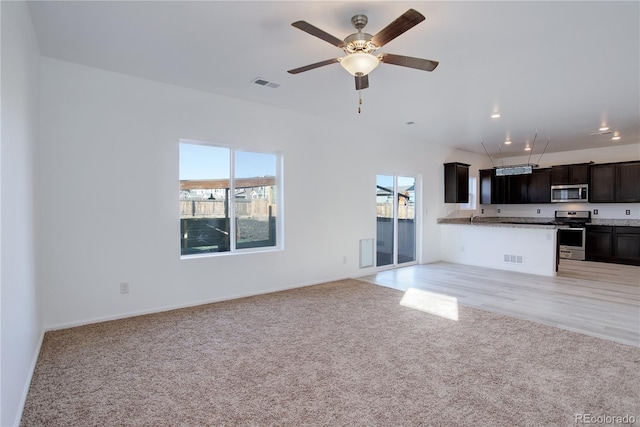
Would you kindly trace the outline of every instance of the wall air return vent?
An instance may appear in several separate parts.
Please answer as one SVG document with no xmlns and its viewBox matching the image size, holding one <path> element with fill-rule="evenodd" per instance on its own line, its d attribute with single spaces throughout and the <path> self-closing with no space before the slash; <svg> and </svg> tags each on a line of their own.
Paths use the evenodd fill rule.
<svg viewBox="0 0 640 427">
<path fill-rule="evenodd" d="M 503 258 L 505 263 L 516 264 L 524 264 L 524 257 L 523 255 L 505 254 L 504 253 L 504 258 Z"/>
</svg>

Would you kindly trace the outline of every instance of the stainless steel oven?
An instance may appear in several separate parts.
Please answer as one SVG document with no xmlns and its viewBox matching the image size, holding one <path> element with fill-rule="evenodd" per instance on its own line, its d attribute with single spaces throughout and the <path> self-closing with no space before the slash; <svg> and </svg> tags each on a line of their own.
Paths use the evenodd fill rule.
<svg viewBox="0 0 640 427">
<path fill-rule="evenodd" d="M 555 217 L 556 223 L 564 227 L 558 229 L 557 233 L 558 245 L 558 254 L 559 258 L 579 260 L 585 260 L 585 252 L 586 230 L 585 226 L 590 220 L 590 211 L 555 211 Z"/>
<path fill-rule="evenodd" d="M 586 232 L 584 227 L 570 227 L 568 228 L 562 228 L 558 229 L 559 257 L 566 259 L 585 260 L 585 238 Z"/>
</svg>

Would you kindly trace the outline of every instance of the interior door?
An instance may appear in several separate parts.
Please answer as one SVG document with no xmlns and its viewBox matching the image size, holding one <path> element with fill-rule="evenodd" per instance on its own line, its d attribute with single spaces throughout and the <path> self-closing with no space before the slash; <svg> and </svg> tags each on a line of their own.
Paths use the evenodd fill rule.
<svg viewBox="0 0 640 427">
<path fill-rule="evenodd" d="M 392 175 L 376 175 L 376 218 L 377 222 L 376 241 L 376 267 L 399 265 L 416 261 L 416 218 L 415 214 L 416 204 L 416 181 L 415 177 Z"/>
</svg>

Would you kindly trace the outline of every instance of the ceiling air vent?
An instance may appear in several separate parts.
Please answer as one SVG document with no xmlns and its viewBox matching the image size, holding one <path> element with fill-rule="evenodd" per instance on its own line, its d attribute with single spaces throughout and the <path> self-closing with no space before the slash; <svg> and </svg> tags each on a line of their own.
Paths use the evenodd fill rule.
<svg viewBox="0 0 640 427">
<path fill-rule="evenodd" d="M 251 81 L 254 83 L 263 86 L 267 86 L 272 88 L 276 88 L 280 86 L 280 84 L 273 82 L 268 81 L 264 79 L 258 77 Z"/>
</svg>

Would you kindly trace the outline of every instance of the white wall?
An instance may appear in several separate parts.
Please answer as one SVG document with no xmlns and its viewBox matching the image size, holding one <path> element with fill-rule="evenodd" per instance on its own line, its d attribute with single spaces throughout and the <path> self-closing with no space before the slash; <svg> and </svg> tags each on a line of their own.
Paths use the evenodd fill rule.
<svg viewBox="0 0 640 427">
<path fill-rule="evenodd" d="M 451 149 L 403 139 L 362 128 L 355 129 L 323 119 L 54 60 L 42 58 L 42 121 L 38 154 L 40 174 L 38 185 L 39 264 L 45 326 L 52 328 L 166 308 L 223 299 L 365 274 L 358 266 L 359 239 L 375 237 L 375 174 L 380 173 L 402 173 L 422 175 L 424 183 L 424 252 L 421 261 L 439 259 L 439 230 L 436 221 L 442 206 L 442 163 L 451 153 Z M 180 260 L 179 252 L 178 189 L 178 142 L 180 138 L 222 143 L 248 149 L 265 148 L 284 152 L 285 206 L 285 251 Z M 130 294 L 119 295 L 119 282 L 130 282 Z"/>
<path fill-rule="evenodd" d="M 42 327 L 35 276 L 34 245 L 34 180 L 33 153 L 36 142 L 38 121 L 39 53 L 30 17 L 25 2 L 4 2 L 0 2 L 2 39 L 1 116 L 0 182 L 1 186 L 0 232 L 1 348 L 1 384 L 0 425 L 5 426 L 18 425 L 42 336 Z"/>
</svg>

